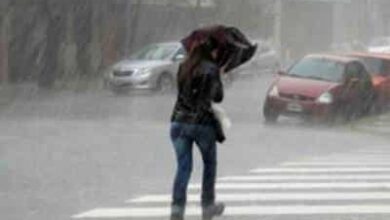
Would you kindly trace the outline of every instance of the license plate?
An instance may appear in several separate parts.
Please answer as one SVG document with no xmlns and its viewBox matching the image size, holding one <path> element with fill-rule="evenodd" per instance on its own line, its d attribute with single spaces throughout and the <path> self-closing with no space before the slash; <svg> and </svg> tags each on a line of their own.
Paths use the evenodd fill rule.
<svg viewBox="0 0 390 220">
<path fill-rule="evenodd" d="M 303 110 L 303 108 L 299 103 L 293 102 L 289 103 L 287 105 L 287 110 L 293 112 L 302 112 Z"/>
</svg>

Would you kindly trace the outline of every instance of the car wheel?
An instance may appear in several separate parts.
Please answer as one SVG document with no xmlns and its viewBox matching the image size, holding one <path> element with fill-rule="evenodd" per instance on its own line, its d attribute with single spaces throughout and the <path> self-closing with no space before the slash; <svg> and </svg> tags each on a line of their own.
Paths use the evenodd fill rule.
<svg viewBox="0 0 390 220">
<path fill-rule="evenodd" d="M 174 81 L 172 76 L 167 73 L 163 73 L 159 78 L 157 84 L 157 91 L 160 93 L 164 94 L 172 92 L 174 89 Z"/>
<path fill-rule="evenodd" d="M 276 123 L 277 120 L 279 116 L 279 113 L 266 104 L 265 105 L 263 109 L 263 115 L 266 123 L 271 123 L 269 124 Z"/>
</svg>

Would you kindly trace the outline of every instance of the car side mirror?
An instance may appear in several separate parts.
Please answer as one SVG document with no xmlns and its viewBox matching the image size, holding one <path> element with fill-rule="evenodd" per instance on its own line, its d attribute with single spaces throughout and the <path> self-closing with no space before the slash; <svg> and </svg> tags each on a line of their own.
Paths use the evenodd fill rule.
<svg viewBox="0 0 390 220">
<path fill-rule="evenodd" d="M 173 60 L 179 62 L 184 60 L 185 59 L 185 55 L 183 54 L 179 54 L 175 56 Z"/>
</svg>

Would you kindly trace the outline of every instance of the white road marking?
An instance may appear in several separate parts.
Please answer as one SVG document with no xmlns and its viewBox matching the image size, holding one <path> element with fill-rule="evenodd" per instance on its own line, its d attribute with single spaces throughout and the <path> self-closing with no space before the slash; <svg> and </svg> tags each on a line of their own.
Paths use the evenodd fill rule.
<svg viewBox="0 0 390 220">
<path fill-rule="evenodd" d="M 378 150 L 372 149 L 374 150 L 360 150 L 356 152 L 359 153 L 366 154 L 364 153 L 373 154 L 390 154 L 390 151 L 388 150 L 379 149 L 381 150 L 376 149 Z"/>
<path fill-rule="evenodd" d="M 377 156 L 371 155 L 353 156 L 347 156 L 339 155 L 337 156 L 333 156 L 317 158 L 312 158 L 310 159 L 319 160 L 327 160 L 325 159 L 332 160 L 342 160 L 349 161 L 364 160 L 376 160 L 389 161 L 390 159 L 390 157 L 388 156 Z"/>
<path fill-rule="evenodd" d="M 324 172 L 388 172 L 390 171 L 390 167 L 358 167 L 348 168 L 342 167 L 322 168 L 297 168 L 293 167 L 295 168 L 258 168 L 250 171 L 250 172 L 255 173 L 303 173 Z"/>
<path fill-rule="evenodd" d="M 390 189 L 390 182 L 377 183 L 377 182 L 373 183 L 363 182 L 325 182 L 317 183 L 295 182 L 288 183 L 220 183 L 216 185 L 216 189 L 224 189 L 222 190 L 231 189 L 237 190 L 258 189 L 322 189 L 329 188 L 350 189 L 373 189 L 382 188 L 387 190 Z M 200 189 L 202 184 L 192 184 L 187 188 L 192 189 Z"/>
<path fill-rule="evenodd" d="M 367 158 L 355 159 L 350 159 L 346 160 L 338 158 L 334 159 L 323 158 L 321 159 L 312 159 L 302 160 L 305 162 L 321 162 L 332 163 L 330 162 L 339 163 L 353 163 L 359 161 L 363 165 L 366 163 L 388 163 L 390 160 L 390 159 L 371 159 Z"/>
<path fill-rule="evenodd" d="M 310 158 L 302 162 L 286 162 L 279 168 L 259 168 L 250 171 L 253 175 L 223 177 L 218 179 L 223 182 L 216 185 L 217 190 L 237 190 L 237 192 L 220 191 L 217 195 L 220 200 L 228 202 L 241 202 L 242 206 L 227 206 L 225 216 L 303 215 L 340 214 L 390 214 L 390 179 L 390 175 L 384 174 L 390 171 L 390 151 L 383 152 L 378 150 L 361 151 L 357 154 L 335 154 L 324 157 Z M 168 217 L 170 213 L 169 204 L 171 200 L 171 194 L 163 195 L 147 195 L 126 201 L 127 203 L 138 204 L 164 203 L 162 207 L 97 208 L 71 217 L 76 219 L 89 218 L 102 218 L 106 219 L 115 218 L 155 218 Z M 254 205 L 247 206 L 244 202 L 257 202 L 274 201 L 348 201 L 350 205 L 276 205 L 270 204 L 258 206 Z M 364 189 L 377 190 L 374 192 L 290 192 L 286 191 L 280 192 L 253 192 L 249 190 L 268 190 L 295 190 L 338 189 L 343 190 Z M 186 209 L 186 216 L 198 216 L 201 212 L 199 207 L 191 206 Z M 189 202 L 199 202 L 200 196 L 193 191 L 187 198 Z M 354 205 L 353 201 L 370 201 L 376 204 Z M 188 190 L 197 190 L 201 188 L 200 184 L 190 184 Z M 382 181 L 387 182 L 365 182 L 369 180 Z M 260 181 L 282 181 L 274 183 Z M 308 181 L 322 181 L 320 182 L 306 182 Z"/>
<path fill-rule="evenodd" d="M 357 166 L 361 167 L 362 166 L 366 167 L 371 166 L 379 166 L 377 167 L 386 166 L 390 166 L 390 162 L 320 162 L 316 161 L 318 162 L 286 162 L 281 164 L 281 166 L 293 166 L 291 167 L 298 166 L 325 166 L 329 167 L 346 166 Z"/>
<path fill-rule="evenodd" d="M 378 204 L 374 205 L 325 205 L 321 206 L 315 205 L 297 205 L 275 206 L 227 206 L 224 215 L 227 216 L 263 216 L 267 215 L 271 216 L 280 215 L 313 215 L 336 214 L 390 214 L 390 205 L 384 204 Z M 133 217 L 142 218 L 155 218 L 168 217 L 170 213 L 169 207 L 159 207 L 155 208 L 108 208 L 96 209 L 73 216 L 71 217 L 76 219 L 87 218 L 123 218 L 127 217 L 129 218 Z M 200 207 L 188 207 L 186 210 L 186 216 L 199 216 L 201 212 Z"/>
<path fill-rule="evenodd" d="M 312 175 L 256 175 L 236 176 L 232 176 L 222 177 L 217 180 L 225 182 L 228 181 L 235 181 L 239 182 L 246 181 L 289 181 L 306 180 L 310 181 L 321 180 L 390 180 L 390 175 L 380 175 L 376 174 L 370 175 L 334 175 L 322 174 L 316 175 L 310 174 Z"/>
<path fill-rule="evenodd" d="M 377 160 L 388 161 L 390 160 L 390 156 L 382 155 L 333 155 L 335 156 L 317 157 L 312 157 L 304 159 L 306 160 L 335 160 L 346 161 L 350 161 L 363 160 L 367 161 L 370 160 Z"/>
<path fill-rule="evenodd" d="M 315 201 L 330 200 L 335 201 L 358 200 L 390 200 L 390 193 L 382 192 L 363 192 L 331 193 L 290 193 L 286 193 L 221 193 L 217 195 L 218 200 L 229 202 L 243 202 L 266 201 L 302 201 L 306 200 L 311 201 Z M 166 194 L 164 195 L 148 195 L 126 201 L 126 203 L 139 203 L 143 204 L 148 203 L 171 203 L 171 195 Z M 200 195 L 196 194 L 191 194 L 187 195 L 187 202 L 200 202 Z"/>
</svg>

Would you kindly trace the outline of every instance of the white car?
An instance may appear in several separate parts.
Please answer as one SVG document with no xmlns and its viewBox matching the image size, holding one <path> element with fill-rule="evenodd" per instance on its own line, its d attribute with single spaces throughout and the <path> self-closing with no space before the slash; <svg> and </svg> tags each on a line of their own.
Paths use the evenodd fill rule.
<svg viewBox="0 0 390 220">
<path fill-rule="evenodd" d="M 381 38 L 377 38 L 373 39 L 369 45 L 369 52 L 386 53 L 390 53 L 390 37 L 379 37 Z"/>
<path fill-rule="evenodd" d="M 105 85 L 115 92 L 127 91 L 131 89 L 149 89 L 161 92 L 166 92 L 171 91 L 175 88 L 176 76 L 180 62 L 185 58 L 185 50 L 179 42 L 169 42 L 167 43 L 159 43 L 146 46 L 128 58 L 121 61 L 113 65 L 105 75 Z"/>
</svg>

